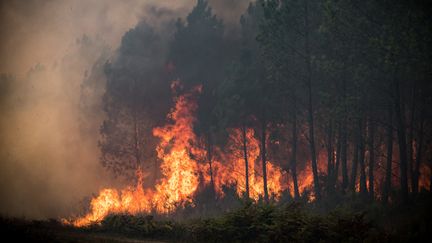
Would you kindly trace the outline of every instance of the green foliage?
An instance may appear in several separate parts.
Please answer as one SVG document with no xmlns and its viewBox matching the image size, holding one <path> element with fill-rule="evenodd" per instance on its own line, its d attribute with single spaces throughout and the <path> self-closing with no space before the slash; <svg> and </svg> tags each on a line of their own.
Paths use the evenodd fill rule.
<svg viewBox="0 0 432 243">
<path fill-rule="evenodd" d="M 158 221 L 154 220 L 153 216 L 149 215 L 132 215 L 120 214 L 116 215 L 114 214 L 108 216 L 102 221 L 100 225 L 95 228 L 96 230 L 104 232 L 111 232 L 118 233 L 131 236 L 141 237 L 160 238 L 174 238 L 178 236 L 183 234 L 184 230 L 184 225 L 169 220 L 167 221 Z"/>
<path fill-rule="evenodd" d="M 157 219 L 149 215 L 131 215 L 121 214 L 108 216 L 100 223 L 84 228 L 75 228 L 62 224 L 55 220 L 43 221 L 31 221 L 20 219 L 0 218 L 0 227 L 7 236 L 12 236 L 27 242 L 41 241 L 48 242 L 69 242 L 75 239 L 85 239 L 90 243 L 95 236 L 106 239 L 115 237 L 118 241 L 129 239 L 153 239 L 172 242 L 421 242 L 428 238 L 432 225 L 432 211 L 431 206 L 432 198 L 429 193 L 420 193 L 418 197 L 411 205 L 393 204 L 386 206 L 376 203 L 366 203 L 360 199 L 355 199 L 350 195 L 334 200 L 340 200 L 339 207 L 332 203 L 288 203 L 280 205 L 246 202 L 239 208 L 212 217 L 206 218 L 195 215 L 193 219 L 175 221 L 168 218 L 161 218 Z"/>
<path fill-rule="evenodd" d="M 365 221 L 363 214 L 336 212 L 322 216 L 311 213 L 301 205 L 296 203 L 292 203 L 287 205 L 278 207 L 270 205 L 260 204 L 247 204 L 243 207 L 237 210 L 216 218 L 192 221 L 187 227 L 190 235 L 194 241 L 201 242 L 217 242 L 221 241 L 236 242 L 338 242 L 342 241 L 355 242 L 361 242 L 367 235 L 369 231 L 373 228 L 371 224 Z"/>
</svg>

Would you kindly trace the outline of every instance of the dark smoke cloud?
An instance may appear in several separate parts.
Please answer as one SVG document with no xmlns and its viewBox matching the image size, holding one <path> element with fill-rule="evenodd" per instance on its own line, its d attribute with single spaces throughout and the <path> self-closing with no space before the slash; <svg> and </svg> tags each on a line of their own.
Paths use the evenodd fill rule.
<svg viewBox="0 0 432 243">
<path fill-rule="evenodd" d="M 173 19 L 186 16 L 195 4 L 195 0 L 175 1 L 141 0 L 79 0 L 75 1 L 59 0 L 11 0 L 0 3 L 0 97 L 0 191 L 0 214 L 40 218 L 68 216 L 74 211 L 81 200 L 107 185 L 120 185 L 99 164 L 99 151 L 97 146 L 99 125 L 103 118 L 101 102 L 104 86 L 103 63 L 116 58 L 116 51 L 125 32 L 132 28 L 142 21 L 156 27 Z M 228 29 L 235 29 L 240 15 L 248 5 L 249 0 L 212 0 L 210 2 L 216 14 L 224 19 Z M 83 80 L 85 85 L 94 85 L 85 102 L 91 107 L 83 113 L 82 108 Z"/>
</svg>

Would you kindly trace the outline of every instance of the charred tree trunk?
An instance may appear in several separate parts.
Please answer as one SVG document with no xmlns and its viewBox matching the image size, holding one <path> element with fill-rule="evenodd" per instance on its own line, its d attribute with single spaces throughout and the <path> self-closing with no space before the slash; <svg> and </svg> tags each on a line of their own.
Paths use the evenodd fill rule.
<svg viewBox="0 0 432 243">
<path fill-rule="evenodd" d="M 327 189 L 328 193 L 331 189 L 330 188 L 332 184 L 333 178 L 333 133 L 333 125 L 331 120 L 330 119 L 327 134 L 327 160 L 328 158 L 327 165 Z"/>
<path fill-rule="evenodd" d="M 429 181 L 430 183 L 429 192 L 432 192 L 432 173 L 431 173 Z M 430 169 L 432 172 L 432 160 L 430 161 L 429 162 Z"/>
<path fill-rule="evenodd" d="M 351 182 L 350 184 L 352 193 L 353 191 L 354 193 L 356 189 L 357 175 L 357 171 L 359 154 L 359 150 L 360 144 L 359 139 L 360 141 L 360 136 L 361 130 L 358 128 L 354 130 L 356 131 L 355 135 L 355 140 L 353 156 L 352 168 L 351 177 Z M 360 120 L 359 123 L 360 125 Z"/>
<path fill-rule="evenodd" d="M 407 152 L 408 159 L 407 161 L 408 165 L 408 169 L 409 175 L 411 179 L 411 186 L 412 186 L 411 190 L 414 191 L 414 155 L 413 147 L 414 145 L 414 133 L 415 113 L 415 103 L 416 87 L 416 83 L 414 80 L 414 84 L 412 90 L 411 104 L 410 111 L 409 129 L 408 131 Z"/>
<path fill-rule="evenodd" d="M 132 109 L 133 109 L 132 113 L 133 125 L 133 140 L 134 138 L 133 145 L 133 152 L 135 159 L 136 167 L 137 169 L 141 167 L 141 148 L 140 141 L 139 139 L 141 135 L 140 133 L 139 126 L 138 121 L 139 123 L 138 112 L 138 107 L 137 96 L 138 98 L 137 90 L 136 85 L 137 87 L 136 80 L 134 80 L 133 83 L 134 88 Z"/>
<path fill-rule="evenodd" d="M 419 183 L 420 169 L 420 165 L 422 156 L 423 136 L 424 130 L 425 110 L 425 99 L 423 98 L 421 110 L 420 121 L 420 127 L 418 133 L 418 140 L 417 149 L 414 172 L 412 181 L 413 181 L 412 185 L 412 189 L 414 194 L 417 194 L 419 190 Z"/>
<path fill-rule="evenodd" d="M 341 133 L 340 150 L 341 169 L 342 175 L 342 188 L 344 192 L 347 189 L 348 185 L 349 177 L 348 179 L 347 159 L 347 130 L 346 119 L 344 119 Z"/>
<path fill-rule="evenodd" d="M 387 149 L 386 168 L 385 181 L 383 193 L 383 199 L 382 199 L 384 204 L 387 204 L 390 191 L 391 191 L 391 185 L 392 167 L 392 163 L 393 143 L 393 124 L 392 126 L 393 115 L 392 108 L 389 109 L 389 114 L 387 132 Z"/>
<path fill-rule="evenodd" d="M 261 151 L 262 165 L 263 181 L 264 199 L 266 203 L 269 203 L 268 189 L 267 186 L 267 178 L 266 159 L 266 128 L 267 124 L 266 120 L 265 115 L 263 115 L 261 131 L 262 132 L 261 137 Z"/>
<path fill-rule="evenodd" d="M 399 146 L 400 172 L 400 181 L 402 196 L 402 200 L 405 204 L 408 200 L 408 189 L 407 166 L 407 150 L 406 152 L 407 146 L 406 139 L 405 122 L 403 105 L 401 101 L 400 86 L 399 82 L 395 77 L 394 81 L 395 97 L 395 103 L 394 101 L 397 127 L 398 142 Z"/>
<path fill-rule="evenodd" d="M 341 152 L 340 156 L 342 165 L 342 188 L 344 192 L 347 189 L 348 185 L 349 177 L 348 179 L 347 162 L 347 115 L 346 94 L 346 79 L 344 79 L 343 82 L 343 95 L 344 101 L 343 99 L 344 105 L 343 103 L 344 110 L 342 122 L 341 135 L 341 139 L 340 146 Z"/>
<path fill-rule="evenodd" d="M 305 44 L 306 60 L 307 76 L 306 81 L 307 79 L 308 97 L 308 114 L 309 134 L 309 138 L 311 154 L 311 160 L 313 175 L 315 196 L 317 200 L 320 200 L 321 195 L 320 194 L 320 190 L 318 174 L 316 153 L 314 133 L 313 105 L 312 100 L 312 69 L 309 39 L 309 27 L 308 4 L 308 0 L 304 0 L 305 12 L 304 16 L 305 26 Z"/>
<path fill-rule="evenodd" d="M 375 128 L 374 123 L 370 117 L 369 120 L 369 168 L 369 190 L 370 200 L 373 201 L 374 199 L 374 169 L 375 159 L 374 146 L 374 142 Z"/>
<path fill-rule="evenodd" d="M 216 189 L 214 187 L 213 169 L 212 166 L 212 144 L 211 133 L 212 132 L 208 131 L 207 142 L 207 159 L 209 164 L 210 172 L 210 181 L 212 190 Z"/>
<path fill-rule="evenodd" d="M 338 133 L 338 135 L 336 147 L 336 158 L 335 167 L 333 173 L 333 182 L 332 187 L 333 187 L 337 184 L 339 175 L 339 170 L 341 158 L 341 143 L 342 131 L 341 124 L 339 124 Z"/>
<path fill-rule="evenodd" d="M 246 198 L 248 199 L 250 198 L 249 189 L 249 167 L 248 158 L 247 145 L 246 126 L 247 125 L 243 125 L 242 129 L 243 141 L 243 151 L 245 166 L 245 183 L 246 189 L 245 187 Z"/>
<path fill-rule="evenodd" d="M 359 155 L 360 175 L 360 195 L 364 198 L 366 197 L 367 193 L 366 179 L 365 166 L 365 151 L 364 132 L 363 123 L 360 119 L 359 124 L 360 137 L 359 140 Z"/>
<path fill-rule="evenodd" d="M 297 200 L 300 196 L 298 185 L 297 174 L 296 168 L 297 166 L 297 139 L 297 114 L 296 116 L 297 111 L 296 102 L 296 98 L 294 97 L 293 105 L 292 120 L 293 118 L 292 125 L 292 144 L 291 165 L 291 171 L 293 180 L 294 190 L 294 196 Z"/>
<path fill-rule="evenodd" d="M 138 120 L 135 108 L 133 114 L 134 132 L 134 155 L 137 168 L 138 168 L 141 166 L 140 155 L 140 147 L 139 138 L 140 134 L 138 124 Z"/>
</svg>

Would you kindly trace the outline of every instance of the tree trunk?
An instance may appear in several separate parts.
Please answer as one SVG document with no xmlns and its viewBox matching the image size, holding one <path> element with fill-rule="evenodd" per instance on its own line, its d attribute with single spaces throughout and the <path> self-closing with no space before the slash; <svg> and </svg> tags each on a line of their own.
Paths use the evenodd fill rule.
<svg viewBox="0 0 432 243">
<path fill-rule="evenodd" d="M 421 164 L 422 152 L 424 127 L 425 113 L 425 99 L 423 98 L 421 110 L 420 125 L 420 127 L 418 133 L 418 140 L 416 158 L 414 171 L 414 175 L 412 181 L 413 181 L 412 188 L 414 194 L 417 194 L 419 190 L 420 162 Z"/>
<path fill-rule="evenodd" d="M 343 105 L 344 109 L 342 125 L 342 136 L 340 145 L 341 147 L 341 153 L 342 173 L 342 188 L 344 192 L 347 189 L 348 185 L 349 177 L 348 179 L 347 160 L 347 120 L 346 89 L 346 79 L 344 79 L 343 82 L 343 95 L 344 101 L 343 99 L 344 104 Z"/>
<path fill-rule="evenodd" d="M 136 92 L 136 80 L 134 80 L 133 83 L 135 90 L 133 94 L 133 104 L 131 108 L 134 110 L 132 110 L 133 128 L 133 140 L 134 138 L 133 144 L 134 148 L 133 149 L 133 153 L 135 158 L 136 168 L 138 170 L 142 169 L 141 158 L 141 152 L 142 154 L 140 141 L 139 139 L 142 135 L 139 128 L 140 128 L 138 123 L 139 121 L 138 117 L 137 98 L 138 96 Z M 155 180 L 156 182 L 156 178 L 155 176 Z"/>
<path fill-rule="evenodd" d="M 401 100 L 400 89 L 399 81 L 395 77 L 394 81 L 395 97 L 395 108 L 397 128 L 398 142 L 399 146 L 400 172 L 400 181 L 402 196 L 402 200 L 404 203 L 408 202 L 408 189 L 407 166 L 407 150 L 406 152 L 407 146 L 406 139 L 405 122 L 403 104 L 401 104 Z"/>
<path fill-rule="evenodd" d="M 341 134 L 340 151 L 341 149 L 340 153 L 342 174 L 342 188 L 344 192 L 348 186 L 348 182 L 349 180 L 348 176 L 347 161 L 347 130 L 346 119 L 344 119 L 343 124 L 343 126 Z"/>
<path fill-rule="evenodd" d="M 359 154 L 359 150 L 360 144 L 359 139 L 360 141 L 360 136 L 361 130 L 358 128 L 354 130 L 356 131 L 355 135 L 355 142 L 353 156 L 352 168 L 351 177 L 351 181 L 350 185 L 351 187 L 351 191 L 355 193 L 357 178 L 357 171 Z"/>
<path fill-rule="evenodd" d="M 297 164 L 297 159 L 296 161 L 297 155 L 297 118 L 296 111 L 297 113 L 296 102 L 296 98 L 294 97 L 293 105 L 292 120 L 293 118 L 292 127 L 292 144 L 291 165 L 291 171 L 293 180 L 294 190 L 294 196 L 297 200 L 300 196 L 298 185 L 297 174 L 296 168 Z"/>
<path fill-rule="evenodd" d="M 309 40 L 309 27 L 308 4 L 308 0 L 304 0 L 305 8 L 305 45 L 306 59 L 307 77 L 308 99 L 308 112 L 309 134 L 309 138 L 311 154 L 311 161 L 313 174 L 314 186 L 315 197 L 318 201 L 321 197 L 320 190 L 318 174 L 316 152 L 314 134 L 313 106 L 312 103 L 312 75 L 311 58 Z"/>
<path fill-rule="evenodd" d="M 140 134 L 138 124 L 136 110 L 134 109 L 133 117 L 134 129 L 134 155 L 137 168 L 138 168 L 141 166 L 140 155 L 140 147 L 139 138 Z"/>
<path fill-rule="evenodd" d="M 332 184 L 333 178 L 333 133 L 333 125 L 331 120 L 330 119 L 327 134 L 327 179 L 327 190 L 329 193 L 331 189 L 330 188 Z"/>
<path fill-rule="evenodd" d="M 393 124 L 392 126 L 393 115 L 392 108 L 389 109 L 389 114 L 387 132 L 387 149 L 386 168 L 385 181 L 383 193 L 383 204 L 387 204 L 390 191 L 391 191 L 392 162 L 393 144 Z"/>
<path fill-rule="evenodd" d="M 429 183 L 430 182 L 429 192 L 432 192 L 432 174 L 431 172 L 430 179 Z M 430 170 L 432 171 L 432 160 L 430 161 L 429 162 Z"/>
<path fill-rule="evenodd" d="M 135 99 L 136 99 L 136 96 L 134 94 L 134 103 L 133 112 L 132 117 L 133 115 L 133 139 L 134 139 L 133 143 L 134 149 L 133 147 L 133 152 L 135 159 L 136 166 L 136 170 L 138 170 L 142 169 L 141 158 L 141 149 L 140 142 L 139 138 L 141 134 L 140 133 L 138 123 L 138 117 Z"/>
<path fill-rule="evenodd" d="M 266 160 L 266 124 L 267 126 L 266 120 L 264 115 L 262 121 L 262 125 L 261 132 L 262 130 L 261 141 L 261 151 L 262 165 L 263 181 L 264 199 L 266 203 L 269 203 L 269 199 L 267 185 L 267 179 Z"/>
<path fill-rule="evenodd" d="M 245 166 L 245 182 L 246 186 L 245 190 L 246 194 L 246 198 L 248 199 L 250 198 L 249 189 L 249 165 L 248 160 L 247 145 L 246 126 L 247 125 L 243 125 L 242 133 L 243 135 L 243 150 Z"/>
<path fill-rule="evenodd" d="M 207 139 L 208 137 L 207 146 L 207 157 L 210 169 L 210 177 L 211 187 L 213 191 L 215 189 L 214 186 L 213 170 L 212 165 L 212 146 L 211 133 L 212 132 L 208 131 L 208 134 Z"/>
<path fill-rule="evenodd" d="M 364 132 L 362 121 L 360 119 L 359 126 L 360 136 L 359 141 L 360 145 L 359 150 L 359 155 L 360 175 L 360 193 L 363 198 L 365 198 L 367 194 L 366 178 L 365 167 L 365 151 Z"/>
<path fill-rule="evenodd" d="M 338 133 L 336 152 L 336 158 L 335 167 L 333 173 L 333 182 L 332 186 L 334 187 L 337 184 L 339 175 L 339 170 L 341 158 L 341 143 L 342 131 L 341 124 L 339 124 Z"/>
<path fill-rule="evenodd" d="M 412 92 L 411 103 L 410 111 L 410 115 L 408 135 L 407 147 L 408 165 L 409 175 L 411 179 L 411 186 L 412 186 L 411 190 L 414 191 L 414 183 L 415 185 L 414 178 L 414 155 L 413 146 L 414 138 L 413 140 L 414 134 L 415 107 L 416 109 L 415 103 L 415 99 L 416 91 L 415 93 L 416 87 L 416 82 L 414 81 Z"/>
<path fill-rule="evenodd" d="M 370 200 L 373 201 L 374 199 L 374 166 L 375 160 L 374 147 L 374 143 L 375 127 L 374 123 L 370 117 L 369 119 L 369 190 Z"/>
</svg>

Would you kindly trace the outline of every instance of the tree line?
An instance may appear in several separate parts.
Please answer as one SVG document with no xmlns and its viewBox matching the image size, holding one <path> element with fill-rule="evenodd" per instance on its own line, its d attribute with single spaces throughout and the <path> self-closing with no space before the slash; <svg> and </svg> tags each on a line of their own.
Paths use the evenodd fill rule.
<svg viewBox="0 0 432 243">
<path fill-rule="evenodd" d="M 228 128 L 242 128 L 245 169 L 248 169 L 246 129 L 253 128 L 260 139 L 264 200 L 269 201 L 266 179 L 266 163 L 270 160 L 278 164 L 290 175 L 295 199 L 300 197 L 298 173 L 309 162 L 313 175 L 313 193 L 317 200 L 336 193 L 352 193 L 366 200 L 387 202 L 397 200 L 407 202 L 418 194 L 422 186 L 429 185 L 432 191 L 431 107 L 432 97 L 432 19 L 428 4 L 422 1 L 280 0 L 255 0 L 240 17 L 237 33 L 227 32 L 223 20 L 214 15 L 207 1 L 199 0 L 185 19 L 172 20 L 156 27 L 149 25 L 143 21 L 124 35 L 116 58 L 102 66 L 107 80 L 103 101 L 106 117 L 100 129 L 101 162 L 119 175 L 128 175 L 139 166 L 154 169 L 153 181 L 158 178 L 158 161 L 153 151 L 157 140 L 151 136 L 151 129 L 163 122 L 171 104 L 170 81 L 178 79 L 187 87 L 203 84 L 203 92 L 199 98 L 198 121 L 195 127 L 197 135 L 204 138 L 208 155 L 206 163 L 211 163 L 213 146 L 226 143 Z"/>
</svg>

